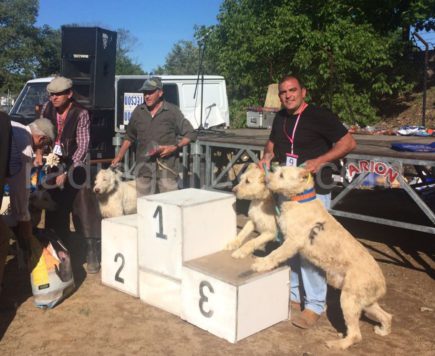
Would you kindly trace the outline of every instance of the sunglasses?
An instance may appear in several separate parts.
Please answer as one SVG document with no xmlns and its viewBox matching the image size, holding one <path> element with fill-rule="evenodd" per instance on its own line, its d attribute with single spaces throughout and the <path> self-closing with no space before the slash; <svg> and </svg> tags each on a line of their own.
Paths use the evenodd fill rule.
<svg viewBox="0 0 435 356">
<path fill-rule="evenodd" d="M 55 96 L 57 96 L 68 95 L 70 91 L 68 88 L 67 90 L 57 93 L 49 93 L 49 95 L 50 97 Z"/>
</svg>

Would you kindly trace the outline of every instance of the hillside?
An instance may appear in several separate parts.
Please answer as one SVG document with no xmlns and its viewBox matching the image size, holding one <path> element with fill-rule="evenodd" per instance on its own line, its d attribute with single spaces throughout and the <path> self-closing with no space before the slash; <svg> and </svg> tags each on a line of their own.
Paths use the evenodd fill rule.
<svg viewBox="0 0 435 356">
<path fill-rule="evenodd" d="M 422 121 L 422 117 L 423 95 L 421 91 L 407 96 L 399 98 L 396 102 L 385 110 L 382 121 L 375 126 L 384 129 L 391 129 L 406 125 L 421 125 Z M 426 128 L 435 128 L 435 85 L 433 85 L 427 90 L 426 105 Z"/>
</svg>

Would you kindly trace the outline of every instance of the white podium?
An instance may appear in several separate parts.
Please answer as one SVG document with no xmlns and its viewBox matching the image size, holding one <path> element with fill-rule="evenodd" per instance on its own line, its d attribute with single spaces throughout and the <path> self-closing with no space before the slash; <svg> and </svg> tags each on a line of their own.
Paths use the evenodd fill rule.
<svg viewBox="0 0 435 356">
<path fill-rule="evenodd" d="M 132 214 L 118 217 L 103 219 L 102 224 L 101 273 L 102 283 L 133 296 L 138 297 L 138 268 L 137 245 L 138 238 L 137 233 L 137 214 Z"/>
<path fill-rule="evenodd" d="M 181 280 L 173 279 L 168 277 L 151 271 L 139 269 L 139 296 L 141 301 L 171 313 L 180 317 L 181 315 Z"/>
<path fill-rule="evenodd" d="M 236 197 L 232 194 L 196 189 L 185 189 L 176 191 L 141 197 L 138 200 L 138 262 L 141 270 L 151 271 L 176 280 L 181 280 L 182 262 L 210 254 L 222 250 L 228 241 L 234 238 L 237 232 L 236 212 L 234 206 Z"/>
<path fill-rule="evenodd" d="M 231 257 L 231 251 L 223 251 L 183 263 L 183 271 L 181 297 L 182 309 L 182 318 L 195 325 L 233 343 L 257 332 L 289 318 L 289 267 L 281 267 L 266 273 L 254 273 L 250 268 L 253 262 L 253 258 L 235 259 Z"/>
</svg>

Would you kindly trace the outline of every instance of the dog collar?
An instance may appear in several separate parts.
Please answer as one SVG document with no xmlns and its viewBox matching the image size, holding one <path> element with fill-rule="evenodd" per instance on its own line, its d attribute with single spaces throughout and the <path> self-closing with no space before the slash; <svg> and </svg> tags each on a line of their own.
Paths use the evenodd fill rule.
<svg viewBox="0 0 435 356">
<path fill-rule="evenodd" d="M 316 199 L 316 193 L 314 188 L 313 188 L 306 190 L 301 193 L 294 196 L 289 200 L 294 201 L 296 201 L 300 203 L 303 203 L 311 201 L 315 199 Z"/>
</svg>

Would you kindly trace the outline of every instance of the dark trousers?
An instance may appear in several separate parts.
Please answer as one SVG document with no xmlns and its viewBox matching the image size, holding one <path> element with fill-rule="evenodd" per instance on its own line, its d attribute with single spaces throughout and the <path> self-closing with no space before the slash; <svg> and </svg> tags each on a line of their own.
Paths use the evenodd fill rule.
<svg viewBox="0 0 435 356">
<path fill-rule="evenodd" d="M 74 169 L 73 175 L 74 187 L 68 181 L 63 189 L 57 188 L 48 190 L 53 200 L 57 203 L 58 207 L 55 211 L 46 211 L 46 228 L 50 228 L 54 230 L 60 238 L 65 239 L 70 232 L 70 216 L 71 212 L 75 230 L 85 238 L 99 239 L 101 236 L 101 215 L 99 209 L 98 202 L 92 188 L 86 185 L 86 174 L 83 168 L 79 167 Z"/>
<path fill-rule="evenodd" d="M 58 208 L 54 211 L 46 211 L 45 222 L 45 227 L 53 230 L 62 240 L 66 240 L 70 232 L 70 215 L 73 209 L 73 204 L 77 194 L 85 182 L 86 173 L 83 167 L 76 167 L 70 174 L 63 188 L 56 187 L 52 189 L 48 189 L 52 199 L 56 202 Z"/>
</svg>

